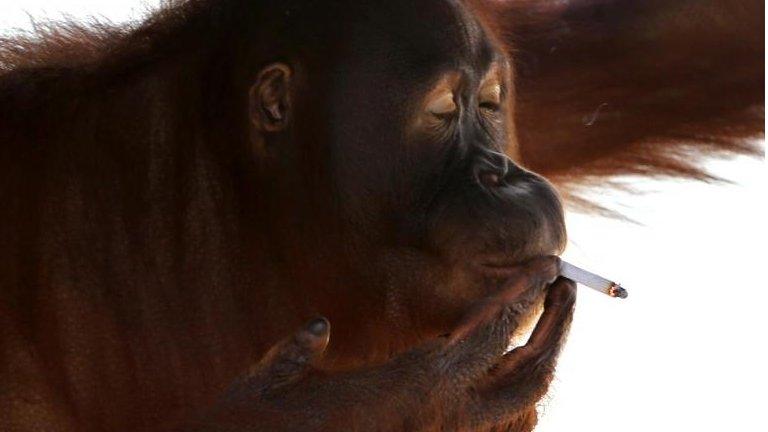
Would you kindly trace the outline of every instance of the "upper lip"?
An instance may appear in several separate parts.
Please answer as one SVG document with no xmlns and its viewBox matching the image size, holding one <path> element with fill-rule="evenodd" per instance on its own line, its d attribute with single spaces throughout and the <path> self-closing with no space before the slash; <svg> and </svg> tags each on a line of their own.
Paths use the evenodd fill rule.
<svg viewBox="0 0 768 432">
<path fill-rule="evenodd" d="M 534 258 L 547 255 L 552 255 L 559 254 L 554 250 L 549 250 L 545 251 L 542 250 L 538 251 L 528 251 L 518 254 L 484 254 L 473 261 L 472 267 L 481 273 L 488 275 L 502 277 L 506 277 L 510 276 L 519 269 L 522 264 Z"/>
<path fill-rule="evenodd" d="M 507 278 L 514 275 L 514 274 L 525 260 L 499 259 L 491 259 L 475 261 L 473 266 L 478 272 L 488 276 L 503 278 Z"/>
<path fill-rule="evenodd" d="M 495 268 L 505 268 L 514 267 L 520 265 L 523 261 L 482 261 L 477 264 L 484 267 Z"/>
<path fill-rule="evenodd" d="M 534 258 L 549 255 L 558 255 L 557 251 L 553 250 L 539 250 L 535 251 L 525 251 L 521 253 L 513 254 L 484 254 L 474 260 L 477 266 L 494 269 L 497 268 L 509 268 L 516 267 Z"/>
</svg>

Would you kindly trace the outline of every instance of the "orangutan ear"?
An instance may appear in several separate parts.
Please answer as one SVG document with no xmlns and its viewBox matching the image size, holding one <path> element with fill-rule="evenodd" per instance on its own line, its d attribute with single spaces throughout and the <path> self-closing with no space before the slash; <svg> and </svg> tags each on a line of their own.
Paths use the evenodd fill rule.
<svg viewBox="0 0 768 432">
<path fill-rule="evenodd" d="M 255 127 L 261 132 L 275 132 L 285 130 L 291 118 L 291 100 L 290 96 L 292 72 L 288 65 L 281 63 L 274 63 L 267 66 L 260 71 L 255 82 L 249 92 L 250 118 Z"/>
</svg>

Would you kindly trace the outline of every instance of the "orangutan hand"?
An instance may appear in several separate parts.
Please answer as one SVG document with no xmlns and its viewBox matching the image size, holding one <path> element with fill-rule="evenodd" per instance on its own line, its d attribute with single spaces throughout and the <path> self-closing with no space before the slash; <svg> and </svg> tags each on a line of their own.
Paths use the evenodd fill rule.
<svg viewBox="0 0 768 432">
<path fill-rule="evenodd" d="M 327 374 L 314 368 L 313 364 L 323 353 L 330 338 L 330 324 L 323 318 L 313 320 L 293 335 L 273 347 L 246 377 L 234 385 L 215 409 L 193 430 L 202 431 L 389 431 L 476 430 L 514 430 L 515 424 L 525 425 L 520 419 L 546 392 L 558 351 L 569 324 L 575 299 L 575 283 L 561 278 L 548 286 L 543 313 L 527 343 L 506 353 L 510 337 L 517 327 L 516 317 L 557 277 L 558 258 L 541 258 L 526 265 L 497 295 L 479 302 L 450 336 L 434 340 L 394 358 L 386 364 L 345 373 Z"/>
</svg>

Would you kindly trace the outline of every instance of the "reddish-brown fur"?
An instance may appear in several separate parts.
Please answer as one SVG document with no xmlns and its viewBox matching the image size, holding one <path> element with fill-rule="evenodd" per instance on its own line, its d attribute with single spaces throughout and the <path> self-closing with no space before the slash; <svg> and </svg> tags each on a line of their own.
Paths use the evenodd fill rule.
<svg viewBox="0 0 768 432">
<path fill-rule="evenodd" d="M 238 145 L 252 139 L 246 112 L 247 89 L 266 58 L 282 60 L 292 41 L 265 39 L 253 48 L 243 35 L 270 35 L 270 20 L 254 29 L 237 21 L 237 1 L 191 0 L 164 8 L 136 28 L 76 23 L 40 25 L 34 35 L 0 38 L 0 331 L 0 430 L 167 430 L 200 419 L 201 430 L 312 430 L 399 430 L 466 429 L 468 417 L 482 430 L 530 430 L 535 424 L 534 403 L 545 391 L 574 299 L 562 281 L 548 298 L 551 309 L 541 328 L 543 345 L 532 344 L 492 365 L 496 375 L 479 386 L 496 391 L 500 379 L 516 388 L 511 407 L 470 405 L 456 389 L 425 394 L 421 385 L 464 370 L 466 352 L 435 340 L 452 326 L 419 327 L 421 315 L 432 314 L 455 325 L 455 315 L 435 309 L 431 297 L 411 310 L 367 287 L 371 280 L 342 279 L 340 251 L 312 231 L 336 227 L 327 200 L 322 148 L 308 146 L 304 158 L 281 153 Z M 698 154 L 757 153 L 754 139 L 763 137 L 763 2 L 753 1 L 663 1 L 585 0 L 569 2 L 475 1 L 471 7 L 509 50 L 515 66 L 517 102 L 515 114 L 520 163 L 551 178 L 575 204 L 582 204 L 575 187 L 596 185 L 612 174 L 675 175 L 709 179 L 695 164 Z M 297 355 L 307 362 L 326 346 L 301 332 L 278 347 L 244 378 L 242 373 L 276 343 L 318 314 L 328 317 L 333 327 L 322 373 L 288 370 Z M 407 375 L 428 363 L 458 365 L 438 375 Z M 477 339 L 507 333 L 508 327 L 493 323 L 474 331 Z M 324 129 L 319 118 L 302 125 L 310 137 Z M 312 88 L 307 100 L 322 104 L 325 90 Z M 395 417 L 416 407 L 422 410 L 423 417 Z M 500 322 L 517 322 L 521 317 L 503 315 Z M 517 293 L 518 305 L 535 301 Z M 305 200 L 291 201 L 298 190 Z"/>
<path fill-rule="evenodd" d="M 698 156 L 704 154 L 756 154 L 760 151 L 764 117 L 764 3 L 755 1 L 650 1 L 646 2 L 585 0 L 566 5 L 549 2 L 525 1 L 495 3 L 502 31 L 513 41 L 513 55 L 518 65 L 519 110 L 517 119 L 523 157 L 529 166 L 566 187 L 597 184 L 610 175 L 625 174 L 685 176 L 706 180 L 713 178 L 697 166 Z"/>
</svg>

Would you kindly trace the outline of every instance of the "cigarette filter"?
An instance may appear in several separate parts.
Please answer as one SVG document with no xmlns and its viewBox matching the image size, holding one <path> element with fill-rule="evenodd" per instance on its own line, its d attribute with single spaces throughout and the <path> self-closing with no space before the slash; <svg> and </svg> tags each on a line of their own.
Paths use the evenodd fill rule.
<svg viewBox="0 0 768 432">
<path fill-rule="evenodd" d="M 622 298 L 627 298 L 628 294 L 626 290 L 617 283 L 609 280 L 569 263 L 561 260 L 560 275 L 588 287 L 613 297 Z"/>
</svg>

